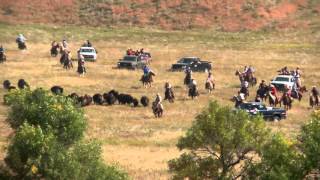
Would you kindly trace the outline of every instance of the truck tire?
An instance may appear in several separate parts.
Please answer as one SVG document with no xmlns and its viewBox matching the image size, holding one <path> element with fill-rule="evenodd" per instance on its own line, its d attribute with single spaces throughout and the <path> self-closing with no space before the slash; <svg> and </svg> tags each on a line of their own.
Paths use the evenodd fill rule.
<svg viewBox="0 0 320 180">
<path fill-rule="evenodd" d="M 275 122 L 277 122 L 281 120 L 281 119 L 279 115 L 273 115 L 272 120 Z"/>
</svg>

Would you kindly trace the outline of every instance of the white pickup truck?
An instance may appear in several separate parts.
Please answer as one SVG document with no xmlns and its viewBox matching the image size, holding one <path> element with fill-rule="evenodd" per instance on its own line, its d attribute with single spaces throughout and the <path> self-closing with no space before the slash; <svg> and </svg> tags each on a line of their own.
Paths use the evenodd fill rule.
<svg viewBox="0 0 320 180">
<path fill-rule="evenodd" d="M 87 61 L 96 61 L 97 59 L 97 54 L 96 50 L 92 47 L 81 47 L 80 49 L 80 53 L 84 58 Z"/>
<path fill-rule="evenodd" d="M 275 77 L 271 82 L 271 84 L 273 84 L 277 89 L 281 91 L 284 90 L 285 85 L 287 85 L 289 89 L 293 89 L 292 88 L 296 82 L 295 83 L 295 79 L 294 76 L 290 75 L 279 75 Z"/>
</svg>

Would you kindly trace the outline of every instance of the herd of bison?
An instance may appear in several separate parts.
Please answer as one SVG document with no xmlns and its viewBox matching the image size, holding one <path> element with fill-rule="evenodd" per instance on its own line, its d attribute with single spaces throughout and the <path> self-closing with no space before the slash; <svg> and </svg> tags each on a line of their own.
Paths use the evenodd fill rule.
<svg viewBox="0 0 320 180">
<path fill-rule="evenodd" d="M 72 93 L 66 97 L 73 99 L 77 105 L 82 106 L 80 107 L 88 106 L 92 104 L 101 105 L 107 104 L 108 105 L 112 105 L 116 103 L 117 101 L 119 104 L 126 105 L 130 105 L 134 107 L 138 107 L 139 105 L 139 100 L 131 95 L 129 94 L 119 93 L 119 92 L 115 90 L 111 90 L 111 91 L 101 94 L 97 93 L 92 96 L 86 94 L 82 96 L 81 96 L 76 93 Z M 9 90 L 9 91 L 13 89 L 21 89 L 30 88 L 29 84 L 23 79 L 20 79 L 17 84 L 17 87 L 12 85 L 10 81 L 6 79 L 3 83 L 3 85 L 4 89 Z M 55 95 L 62 95 L 64 91 L 62 87 L 58 86 L 54 86 L 51 88 L 51 92 Z M 149 98 L 146 96 L 142 96 L 140 99 L 140 104 L 145 107 L 149 105 Z"/>
</svg>

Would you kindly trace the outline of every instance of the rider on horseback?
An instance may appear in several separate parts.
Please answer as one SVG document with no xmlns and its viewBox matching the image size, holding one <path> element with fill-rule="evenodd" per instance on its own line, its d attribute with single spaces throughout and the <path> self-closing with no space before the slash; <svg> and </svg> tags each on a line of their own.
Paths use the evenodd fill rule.
<svg viewBox="0 0 320 180">
<path fill-rule="evenodd" d="M 300 78 L 301 76 L 301 72 L 298 66 L 294 72 L 293 70 L 293 75 L 295 79 L 295 81 L 299 89 L 301 86 L 301 82 Z"/>
<path fill-rule="evenodd" d="M 289 85 L 285 85 L 283 96 L 287 96 L 291 98 L 292 98 L 292 90 L 287 86 Z"/>
<path fill-rule="evenodd" d="M 146 64 L 143 68 L 143 74 L 144 72 L 143 76 L 146 77 L 149 73 L 151 70 Z"/>
<path fill-rule="evenodd" d="M 277 94 L 278 94 L 276 87 L 272 84 L 269 86 L 271 87 L 270 92 L 270 96 L 275 102 L 278 98 Z"/>
<path fill-rule="evenodd" d="M 267 86 L 265 82 L 265 80 L 262 80 L 260 84 L 259 85 L 259 89 L 263 89 L 267 88 Z"/>
<path fill-rule="evenodd" d="M 3 46 L 1 44 L 0 47 L 0 53 L 1 55 L 5 55 L 5 50 Z"/>
<path fill-rule="evenodd" d="M 165 85 L 165 96 L 164 100 L 169 100 L 169 102 L 173 102 L 174 96 L 174 95 L 171 84 L 168 82 L 166 82 Z"/>
<path fill-rule="evenodd" d="M 21 49 L 26 49 L 25 41 L 28 40 L 21 34 L 20 33 L 16 39 L 17 44 L 18 42 L 18 47 Z"/>
<path fill-rule="evenodd" d="M 213 86 L 214 82 L 214 81 L 212 73 L 209 71 L 208 76 L 206 82 L 208 82 L 212 84 Z"/>
<path fill-rule="evenodd" d="M 163 109 L 162 103 L 160 102 L 162 102 L 162 98 L 158 92 L 157 94 L 154 102 L 156 103 L 156 107 L 162 109 Z"/>
</svg>

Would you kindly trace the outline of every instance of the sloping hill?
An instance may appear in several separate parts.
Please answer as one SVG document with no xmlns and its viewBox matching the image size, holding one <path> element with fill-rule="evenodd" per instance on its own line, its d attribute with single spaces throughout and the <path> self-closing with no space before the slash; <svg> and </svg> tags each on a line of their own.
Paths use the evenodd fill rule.
<svg viewBox="0 0 320 180">
<path fill-rule="evenodd" d="M 0 21 L 12 23 L 40 23 L 77 24 L 88 24 L 96 26 L 153 26 L 168 29 L 213 28 L 220 29 L 226 31 L 257 30 L 264 28 L 277 27 L 275 28 L 306 27 L 313 22 L 309 19 L 317 19 L 309 17 L 315 16 L 319 17 L 320 9 L 320 0 L 219 0 L 17 0 L 13 1 L 9 0 L 2 0 L 0 6 Z"/>
</svg>

